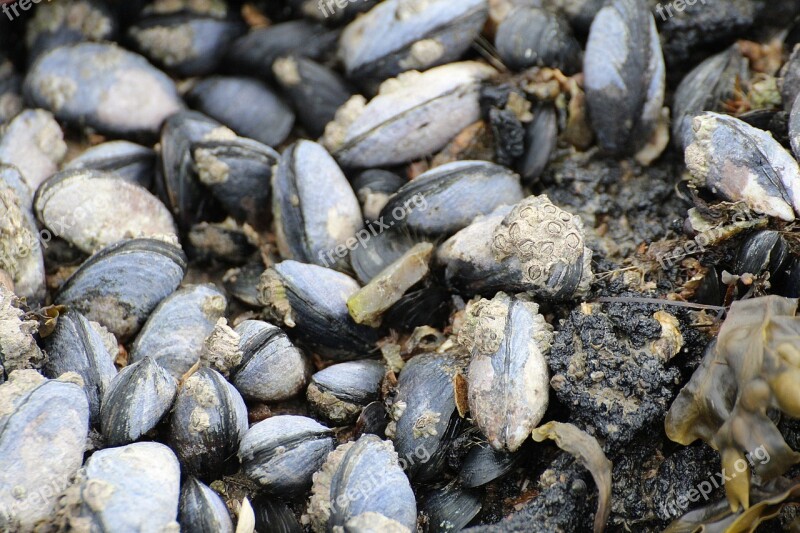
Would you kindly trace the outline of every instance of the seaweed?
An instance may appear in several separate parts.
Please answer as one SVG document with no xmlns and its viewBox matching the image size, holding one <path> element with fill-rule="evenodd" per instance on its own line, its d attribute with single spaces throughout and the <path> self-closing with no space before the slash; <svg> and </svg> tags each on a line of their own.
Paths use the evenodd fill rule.
<svg viewBox="0 0 800 533">
<path fill-rule="evenodd" d="M 768 409 L 777 409 L 789 417 L 800 417 L 800 395 L 796 392 L 800 383 L 800 318 L 795 316 L 799 300 L 775 296 L 767 296 L 734 302 L 720 330 L 718 338 L 710 344 L 701 364 L 671 406 L 665 421 L 666 433 L 671 440 L 686 445 L 700 438 L 720 453 L 726 494 L 731 513 L 736 513 L 741 507 L 747 510 L 750 506 L 751 472 L 756 475 L 758 484 L 769 482 L 784 474 L 790 467 L 800 461 L 800 454 L 792 450 L 768 415 Z"/>
</svg>

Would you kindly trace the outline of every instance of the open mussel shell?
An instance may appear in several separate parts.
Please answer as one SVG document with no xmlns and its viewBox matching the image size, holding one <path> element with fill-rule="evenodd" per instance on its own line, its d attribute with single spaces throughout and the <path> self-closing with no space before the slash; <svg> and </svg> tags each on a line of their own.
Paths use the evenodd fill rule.
<svg viewBox="0 0 800 533">
<path fill-rule="evenodd" d="M 235 139 L 226 139 L 203 141 L 194 144 L 193 157 L 198 178 L 211 192 L 230 216 L 241 222 L 246 222 L 258 230 L 262 230 L 268 225 L 270 217 L 269 204 L 272 171 L 280 156 L 269 146 L 253 140 L 239 137 Z"/>
<path fill-rule="evenodd" d="M 396 174 L 385 170 L 377 169 L 371 169 L 360 173 L 353 181 L 353 188 L 362 206 L 362 212 L 367 220 L 373 221 L 378 219 L 381 211 L 388 201 L 390 197 L 398 191 L 407 181 Z"/>
<path fill-rule="evenodd" d="M 321 145 L 310 141 L 301 140 L 287 149 L 282 155 L 272 183 L 273 211 L 278 249 L 283 258 L 324 266 L 343 271 L 349 270 L 347 251 L 356 245 L 356 233 L 362 230 L 363 221 L 360 207 L 352 187 L 334 159 Z"/>
<path fill-rule="evenodd" d="M 308 510 L 313 530 L 318 533 L 340 529 L 356 531 L 416 531 L 416 501 L 408 479 L 401 468 L 391 442 L 382 440 L 373 435 L 363 435 L 358 440 L 341 445 L 330 454 L 319 472 L 315 474 Z"/>
<path fill-rule="evenodd" d="M 19 171 L 14 167 L 0 164 L 0 216 L 3 222 L 0 232 L 0 270 L 5 271 L 13 283 L 15 292 L 18 296 L 27 298 L 29 303 L 34 305 L 43 301 L 46 293 L 44 261 L 41 241 L 36 221 L 30 208 L 31 191 Z"/>
<path fill-rule="evenodd" d="M 67 149 L 61 128 L 51 113 L 40 109 L 23 111 L 14 117 L 0 132 L 0 163 L 13 166 L 17 168 L 30 189 L 31 195 L 24 199 L 26 207 L 32 202 L 32 195 L 41 184 L 58 170 L 58 165 L 65 156 Z"/>
<path fill-rule="evenodd" d="M 108 5 L 103 2 L 92 0 L 69 0 L 65 2 L 53 3 L 49 2 L 37 7 L 32 18 L 28 21 L 25 37 L 28 53 L 29 61 L 56 47 L 83 41 L 103 41 L 113 39 L 117 29 L 117 21 Z"/>
<path fill-rule="evenodd" d="M 694 117 L 705 111 L 721 111 L 721 104 L 734 98 L 737 85 L 747 83 L 749 76 L 748 60 L 743 55 L 738 45 L 733 45 L 724 51 L 714 55 L 703 61 L 684 77 L 677 89 L 674 97 L 672 110 L 672 136 L 676 146 L 685 150 L 691 143 L 693 139 L 692 125 Z"/>
<path fill-rule="evenodd" d="M 115 335 L 120 342 L 126 342 L 136 334 L 155 307 L 165 298 L 177 289 L 186 271 L 186 257 L 178 246 L 152 239 L 133 239 L 108 246 L 91 256 L 66 281 L 55 296 L 55 303 L 73 308 L 89 319 L 100 323 Z"/>
<path fill-rule="evenodd" d="M 243 437 L 238 452 L 245 475 L 260 485 L 270 493 L 278 495 L 290 495 L 299 494 L 310 486 L 313 474 L 319 469 L 335 445 L 332 430 L 309 418 L 292 415 L 279 415 L 271 417 L 252 426 Z"/>
<path fill-rule="evenodd" d="M 520 453 L 510 453 L 504 450 L 498 450 L 486 444 L 477 444 L 471 448 L 463 462 L 459 474 L 459 480 L 464 487 L 478 487 L 486 484 L 506 474 L 517 464 L 522 457 Z"/>
<path fill-rule="evenodd" d="M 205 79 L 197 84 L 187 95 L 187 101 L 195 108 L 225 125 L 241 136 L 253 139 L 269 146 L 278 146 L 287 138 L 294 124 L 295 116 L 291 108 L 263 82 L 252 78 L 237 77 L 214 76 Z"/>
<path fill-rule="evenodd" d="M 29 70 L 24 87 L 26 99 L 35 105 L 50 110 L 60 120 L 82 127 L 90 127 L 107 134 L 121 137 L 154 136 L 166 118 L 181 109 L 182 105 L 174 84 L 170 78 L 152 66 L 142 57 L 113 44 L 84 42 L 73 45 L 57 47 L 42 55 Z"/>
<path fill-rule="evenodd" d="M 308 58 L 296 55 L 276 59 L 272 68 L 275 79 L 291 102 L 303 127 L 312 138 L 319 138 L 324 132 L 325 126 L 334 119 L 336 111 L 350 98 L 354 91 L 336 72 Z"/>
<path fill-rule="evenodd" d="M 437 0 L 421 3 L 414 0 L 385 0 L 347 26 L 343 32 L 339 44 L 339 53 L 349 78 L 367 86 L 374 84 L 408 70 L 423 70 L 457 60 L 467 49 L 478 35 L 488 16 L 488 4 L 486 0 L 467 0 L 456 2 Z"/>
<path fill-rule="evenodd" d="M 495 70 L 481 63 L 469 61 L 444 65 L 424 72 L 411 71 L 383 83 L 377 95 L 369 103 L 361 96 L 354 96 L 337 112 L 336 119 L 327 126 L 322 142 L 343 166 L 360 168 L 388 166 L 407 162 L 436 152 L 441 149 L 465 128 L 480 118 L 479 92 L 481 82 L 496 74 Z M 442 120 L 430 120 L 439 116 Z"/>
<path fill-rule="evenodd" d="M 459 161 L 440 166 L 428 171 L 402 187 L 389 201 L 381 212 L 381 216 L 412 232 L 433 236 L 448 236 L 469 225 L 475 217 L 489 213 L 499 206 L 518 203 L 524 196 L 519 176 L 505 167 L 482 161 Z M 452 209 L 457 204 L 459 209 Z"/>
<path fill-rule="evenodd" d="M 255 514 L 256 528 L 258 532 L 263 531 L 273 533 L 302 533 L 303 529 L 294 514 L 285 503 L 278 499 L 267 495 L 261 495 L 253 500 L 252 505 Z"/>
<path fill-rule="evenodd" d="M 254 29 L 236 40 L 229 48 L 226 55 L 225 62 L 232 70 L 246 74 L 255 72 L 270 73 L 274 62 L 277 58 L 287 55 L 300 55 L 317 60 L 334 48 L 339 32 L 305 20 L 294 20 L 260 28 Z"/>
<path fill-rule="evenodd" d="M 79 472 L 75 484 L 67 489 L 61 500 L 65 513 L 72 523 L 85 523 L 88 531 L 172 531 L 178 529 L 177 519 L 180 493 L 180 467 L 175 455 L 167 446 L 154 442 L 142 442 L 95 452 Z"/>
<path fill-rule="evenodd" d="M 245 25 L 231 18 L 222 18 L 184 11 L 180 12 L 147 15 L 128 30 L 128 35 L 135 47 L 144 55 L 160 66 L 179 77 L 200 76 L 214 71 L 220 62 L 229 44 L 245 32 Z"/>
<path fill-rule="evenodd" d="M 360 289 L 358 283 L 347 275 L 323 267 L 286 260 L 263 272 L 259 285 L 260 301 L 265 307 L 265 313 L 287 327 L 288 333 L 319 354 L 330 359 L 341 360 L 363 358 L 376 350 L 377 333 L 375 329 L 354 323 L 347 307 L 347 299 Z"/>
<path fill-rule="evenodd" d="M 127 141 L 109 141 L 87 149 L 65 165 L 63 170 L 82 169 L 92 169 L 101 171 L 110 172 L 125 180 L 149 189 L 152 184 L 155 171 L 155 151 L 147 147 Z"/>
<path fill-rule="evenodd" d="M 480 490 L 459 487 L 454 482 L 443 487 L 429 491 L 421 498 L 422 502 L 419 511 L 423 519 L 423 530 L 431 533 L 448 532 L 458 532 L 465 528 L 480 511 L 482 507 Z"/>
<path fill-rule="evenodd" d="M 236 454 L 240 440 L 248 428 L 247 408 L 239 393 L 221 374 L 211 368 L 201 368 L 185 380 L 177 396 L 170 419 L 168 442 L 180 460 L 184 473 L 196 476 L 201 479 L 215 479 L 225 472 L 226 462 Z"/>
<path fill-rule="evenodd" d="M 393 440 L 395 448 L 404 465 L 409 478 L 419 481 L 434 479 L 441 475 L 447 451 L 461 424 L 461 419 L 456 411 L 454 382 L 456 375 L 463 373 L 465 362 L 454 353 L 428 353 L 414 356 L 403 368 L 398 379 L 396 395 L 389 410 L 392 421 L 385 432 Z M 421 449 L 425 453 L 420 457 Z"/>
<path fill-rule="evenodd" d="M 182 530 L 200 533 L 234 533 L 234 528 L 227 507 L 221 497 L 209 487 L 193 477 L 188 477 L 181 490 L 179 520 Z"/>
<path fill-rule="evenodd" d="M 266 402 L 282 401 L 300 393 L 307 382 L 308 370 L 308 361 L 301 351 L 294 346 L 282 329 L 266 322 L 254 320 L 247 320 L 236 326 L 235 330 L 240 336 L 239 347 L 242 352 L 242 360 L 238 367 L 232 372 L 231 381 L 244 398 Z"/>
<path fill-rule="evenodd" d="M 321 416 L 335 425 L 346 425 L 351 423 L 357 418 L 364 406 L 379 398 L 381 384 L 386 371 L 385 367 L 381 362 L 373 360 L 362 360 L 336 364 L 328 367 L 313 375 L 306 392 L 307 398 L 312 408 Z"/>
<path fill-rule="evenodd" d="M 123 368 L 110 383 L 103 398 L 100 413 L 100 427 L 108 445 L 113 446 L 128 444 L 137 440 L 154 428 L 166 416 L 174 401 L 178 388 L 177 380 L 151 358 L 145 358 Z"/>
<path fill-rule="evenodd" d="M 518 7 L 510 12 L 506 19 L 499 25 L 495 39 L 495 46 L 500 57 L 509 68 L 516 70 L 522 70 L 533 66 L 557 68 L 569 76 L 581 71 L 581 47 L 573 35 L 568 23 L 560 16 L 544 9 L 533 7 Z"/>
<path fill-rule="evenodd" d="M 171 211 L 180 228 L 185 231 L 194 223 L 205 219 L 209 209 L 208 194 L 200 182 L 194 169 L 193 148 L 195 143 L 207 140 L 235 138 L 235 134 L 213 119 L 196 112 L 186 111 L 172 115 L 167 119 L 161 132 L 161 169 L 156 184 L 159 195 Z"/>
<path fill-rule="evenodd" d="M 56 498 L 39 498 L 34 506 L 28 499 L 29 494 L 38 494 L 46 487 L 57 493 L 67 486 L 71 478 L 81 465 L 89 426 L 89 406 L 83 389 L 71 380 L 81 381 L 73 374 L 54 380 L 47 380 L 34 370 L 20 370 L 10 374 L 9 381 L 0 386 L 0 401 L 4 407 L 0 419 L 0 499 L 3 511 L 0 515 L 0 528 L 4 531 L 32 530 L 37 521 L 50 517 L 55 510 Z"/>
<path fill-rule="evenodd" d="M 464 322 L 458 335 L 458 342 L 472 354 L 468 374 L 468 401 L 472 418 L 494 449 L 516 451 L 529 436 L 542 418 L 547 407 L 549 398 L 549 375 L 546 358 L 553 341 L 552 328 L 538 312 L 538 305 L 519 297 L 511 297 L 501 292 L 491 300 L 482 299 L 467 306 Z"/>
<path fill-rule="evenodd" d="M 151 237 L 177 234 L 177 229 L 169 211 L 160 200 L 143 187 L 125 180 L 111 173 L 88 169 L 63 171 L 53 176 L 40 186 L 34 198 L 34 209 L 40 222 L 61 237 L 88 254 L 129 237 Z M 119 216 L 120 210 L 126 214 L 123 218 Z"/>
<path fill-rule="evenodd" d="M 118 374 L 114 364 L 115 353 L 110 353 L 104 339 L 98 330 L 98 324 L 92 324 L 81 314 L 71 310 L 59 316 L 54 331 L 43 340 L 43 347 L 49 356 L 43 370 L 44 375 L 54 379 L 67 372 L 74 372 L 81 376 L 90 407 L 92 423 L 96 424 L 99 420 L 101 401 L 112 380 Z M 116 342 L 113 338 L 111 342 L 116 346 Z"/>
<path fill-rule="evenodd" d="M 665 89 L 665 65 L 655 21 L 645 2 L 638 0 L 612 0 L 600 10 L 594 20 L 588 38 L 584 60 L 585 91 L 590 120 L 599 145 L 604 150 L 613 154 L 627 154 L 636 152 L 649 140 L 661 113 Z"/>
</svg>

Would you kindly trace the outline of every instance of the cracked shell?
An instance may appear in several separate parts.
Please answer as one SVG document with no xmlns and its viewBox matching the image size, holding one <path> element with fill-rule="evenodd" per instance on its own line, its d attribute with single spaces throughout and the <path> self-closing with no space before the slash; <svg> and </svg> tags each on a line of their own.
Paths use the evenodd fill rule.
<svg viewBox="0 0 800 533">
<path fill-rule="evenodd" d="M 539 313 L 537 304 L 500 292 L 491 300 L 483 299 L 468 305 L 464 322 L 458 336 L 458 342 L 472 353 L 468 375 L 468 400 L 472 419 L 496 450 L 516 451 L 527 438 L 543 417 L 549 399 L 549 375 L 546 358 L 553 341 L 553 329 Z"/>
<path fill-rule="evenodd" d="M 269 493 L 283 496 L 299 494 L 308 489 L 312 480 L 312 476 L 323 464 L 329 452 L 333 451 L 335 445 L 332 430 L 307 417 L 288 415 L 279 415 L 271 417 L 252 426 L 242 438 L 238 453 L 245 475 L 265 489 Z"/>
<path fill-rule="evenodd" d="M 209 368 L 201 368 L 185 380 L 177 396 L 172 412 L 169 424 L 169 444 L 180 460 L 183 472 L 204 479 L 216 479 L 224 472 L 226 462 L 236 454 L 241 439 L 248 428 L 247 408 L 242 398 L 233 386 L 218 372 Z"/>
<path fill-rule="evenodd" d="M 339 55 L 344 64 L 348 78 L 366 85 L 375 83 L 409 70 L 423 70 L 459 59 L 479 34 L 488 16 L 488 5 L 486 0 L 464 0 L 457 2 L 446 0 L 385 0 L 347 26 L 343 32 L 339 44 Z"/>
<path fill-rule="evenodd" d="M 165 119 L 183 107 L 172 79 L 148 63 L 144 58 L 113 44 L 84 42 L 55 48 L 41 56 L 29 70 L 24 86 L 25 97 L 34 105 L 51 111 L 58 119 L 80 127 L 90 127 L 106 134 L 123 137 L 155 136 Z"/>
<path fill-rule="evenodd" d="M 497 73 L 493 68 L 476 62 L 459 62 L 434 68 L 423 73 L 410 71 L 382 83 L 377 95 L 368 103 L 362 95 L 354 96 L 337 111 L 335 120 L 327 125 L 322 143 L 345 167 L 376 167 L 404 163 L 438 151 L 462 130 L 480 118 L 479 94 L 480 83 Z M 432 121 L 432 117 L 443 117 Z"/>
<path fill-rule="evenodd" d="M 186 258 L 181 249 L 176 246 L 155 239 L 134 239 L 114 244 L 99 251 L 86 260 L 64 283 L 55 296 L 56 304 L 65 305 L 81 313 L 90 320 L 98 322 L 115 335 L 120 342 L 125 342 L 135 335 L 158 304 L 178 288 L 186 271 Z"/>
<path fill-rule="evenodd" d="M 174 402 L 178 389 L 178 382 L 151 358 L 146 358 L 126 366 L 114 378 L 109 385 L 103 398 L 100 413 L 100 429 L 109 446 L 118 446 L 134 442 L 151 430 L 164 418 Z"/>
<path fill-rule="evenodd" d="M 81 467 L 89 425 L 89 406 L 78 376 L 70 374 L 55 380 L 47 380 L 34 370 L 19 370 L 10 374 L 9 381 L 0 386 L 0 488 L 0 502 L 4 511 L 0 516 L 0 528 L 4 531 L 31 530 L 37 521 L 48 518 L 55 510 L 56 498 L 40 498 L 38 505 L 25 505 L 27 498 L 39 493 L 43 487 L 57 487 L 58 492 L 67 486 L 71 477 Z"/>
</svg>

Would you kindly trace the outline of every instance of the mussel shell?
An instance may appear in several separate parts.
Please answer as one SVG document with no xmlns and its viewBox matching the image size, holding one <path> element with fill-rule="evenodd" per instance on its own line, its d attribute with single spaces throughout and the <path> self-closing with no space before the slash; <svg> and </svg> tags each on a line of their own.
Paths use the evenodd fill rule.
<svg viewBox="0 0 800 533">
<path fill-rule="evenodd" d="M 201 479 L 217 479 L 225 470 L 226 462 L 235 455 L 241 439 L 248 428 L 247 407 L 236 389 L 217 372 L 209 368 L 201 368 L 185 380 L 177 396 L 170 419 L 168 443 L 179 458 L 184 473 L 196 476 Z"/>
<path fill-rule="evenodd" d="M 599 145 L 604 150 L 613 154 L 623 154 L 636 152 L 649 140 L 661 113 L 665 89 L 665 65 L 654 18 L 645 3 L 638 0 L 613 0 L 600 10 L 592 23 L 584 58 L 585 91 L 590 120 Z"/>
<path fill-rule="evenodd" d="M 181 109 L 182 105 L 172 80 L 151 65 L 142 57 L 112 44 L 83 42 L 73 45 L 57 47 L 41 56 L 29 70 L 24 87 L 26 99 L 35 105 L 52 111 L 58 119 L 79 126 L 91 127 L 103 133 L 121 137 L 154 136 L 166 118 Z"/>
<path fill-rule="evenodd" d="M 403 186 L 389 201 L 381 212 L 384 221 L 393 221 L 410 231 L 425 235 L 446 237 L 469 225 L 475 217 L 490 213 L 500 205 L 518 203 L 524 196 L 518 175 L 504 167 L 483 161 L 458 161 L 437 167 L 425 173 Z"/>
<path fill-rule="evenodd" d="M 193 150 L 196 171 L 201 182 L 207 186 L 228 214 L 240 222 L 247 222 L 257 230 L 262 230 L 268 225 L 270 217 L 269 206 L 271 180 L 273 167 L 281 156 L 268 146 L 247 138 L 238 138 L 233 140 L 220 140 L 202 141 L 195 144 Z"/>
<path fill-rule="evenodd" d="M 302 125 L 312 138 L 318 138 L 324 133 L 325 127 L 335 116 L 336 111 L 350 98 L 354 91 L 336 72 L 305 57 L 294 55 L 276 59 L 272 68 L 276 80 L 292 103 Z"/>
<path fill-rule="evenodd" d="M 56 495 L 67 486 L 71 477 L 81 465 L 89 426 L 89 405 L 83 389 L 76 384 L 59 380 L 47 380 L 34 370 L 22 370 L 10 373 L 9 381 L 0 386 L 0 399 L 5 407 L 0 418 L 0 501 L 3 511 L 0 515 L 0 528 L 4 531 L 31 530 L 36 522 L 52 515 L 56 506 Z M 42 497 L 44 487 L 50 488 L 51 497 Z M 33 494 L 40 495 L 33 501 Z M 20 494 L 25 495 L 22 499 L 17 498 Z"/>
<path fill-rule="evenodd" d="M 261 261 L 249 263 L 240 267 L 234 268 L 226 272 L 222 280 L 227 293 L 240 302 L 252 307 L 260 307 L 258 285 L 260 277 L 264 270 L 264 266 Z"/>
<path fill-rule="evenodd" d="M 338 36 L 338 32 L 305 20 L 294 20 L 251 31 L 238 39 L 229 48 L 224 62 L 235 71 L 247 74 L 255 72 L 270 73 L 274 62 L 279 57 L 292 54 L 318 59 L 334 47 Z"/>
<path fill-rule="evenodd" d="M 46 293 L 44 261 L 40 236 L 35 219 L 30 208 L 31 191 L 17 168 L 0 164 L 0 217 L 4 220 L 0 232 L 0 268 L 10 276 L 14 286 L 14 290 L 17 295 L 28 299 L 29 303 L 34 305 L 43 302 Z"/>
<path fill-rule="evenodd" d="M 49 357 L 43 369 L 44 376 L 52 378 L 56 378 L 67 372 L 74 372 L 81 376 L 89 403 L 92 423 L 98 424 L 102 398 L 117 373 L 114 363 L 115 354 L 110 354 L 100 334 L 84 316 L 71 310 L 59 316 L 54 331 L 43 340 L 43 346 Z"/>
<path fill-rule="evenodd" d="M 521 460 L 521 453 L 512 453 L 502 450 L 498 450 L 486 444 L 478 444 L 471 448 L 464 461 L 459 472 L 459 480 L 464 487 L 478 487 L 486 484 L 506 474 Z"/>
<path fill-rule="evenodd" d="M 436 328 L 442 328 L 446 326 L 451 313 L 452 296 L 449 290 L 430 282 L 421 282 L 408 291 L 384 313 L 382 324 L 398 331 L 411 331 L 418 327 L 429 326 Z"/>
<path fill-rule="evenodd" d="M 452 483 L 440 488 L 427 492 L 423 498 L 419 512 L 425 519 L 423 530 L 433 533 L 446 532 L 452 531 L 457 532 L 465 528 L 480 511 L 482 507 L 480 490 L 466 488 L 461 488 Z"/>
<path fill-rule="evenodd" d="M 184 111 L 170 116 L 164 124 L 161 134 L 161 170 L 156 183 L 159 195 L 171 211 L 181 229 L 186 230 L 194 223 L 205 219 L 209 208 L 208 195 L 200 183 L 195 171 L 192 149 L 195 143 L 219 137 L 234 138 L 235 134 L 212 119 L 196 112 Z"/>
<path fill-rule="evenodd" d="M 152 184 L 155 171 L 155 153 L 153 149 L 126 141 L 110 141 L 89 148 L 71 160 L 64 166 L 64 170 L 77 169 L 93 169 L 101 171 L 111 172 L 123 179 L 132 183 L 137 184 L 148 189 Z"/>
<path fill-rule="evenodd" d="M 358 440 L 341 445 L 333 452 L 315 477 L 309 507 L 313 529 L 318 532 L 340 529 L 348 530 L 358 524 L 363 528 L 363 520 L 380 532 L 390 524 L 395 527 L 394 531 L 403 531 L 398 527 L 404 527 L 413 532 L 416 527 L 416 501 L 409 482 L 402 470 L 391 442 L 382 440 L 373 435 L 363 435 Z"/>
<path fill-rule="evenodd" d="M 673 118 L 672 135 L 675 145 L 684 150 L 693 140 L 692 123 L 695 116 L 705 111 L 720 111 L 720 104 L 734 97 L 737 84 L 746 83 L 749 77 L 747 60 L 743 55 L 738 45 L 733 45 L 726 50 L 708 58 L 686 75 L 676 90 L 672 111 Z"/>
<path fill-rule="evenodd" d="M 350 254 L 351 265 L 360 282 L 364 284 L 368 283 L 383 270 L 406 253 L 417 243 L 417 239 L 410 236 L 408 232 L 400 228 L 396 229 L 389 228 L 379 232 L 376 227 L 376 225 L 371 224 L 367 227 L 372 230 L 374 236 L 355 247 Z"/>
<path fill-rule="evenodd" d="M 792 150 L 796 158 L 800 152 L 800 93 L 796 99 L 790 114 L 789 127 L 789 134 Z"/>
<path fill-rule="evenodd" d="M 437 152 L 462 130 L 480 118 L 479 87 L 481 82 L 497 73 L 491 67 L 475 62 L 462 62 L 439 66 L 423 73 L 412 71 L 383 83 L 378 94 L 368 104 L 362 96 L 353 96 L 337 113 L 336 119 L 327 126 L 322 142 L 345 167 L 367 168 L 400 164 Z M 435 121 L 430 117 L 442 117 Z"/>
<path fill-rule="evenodd" d="M 203 222 L 193 225 L 189 230 L 187 237 L 187 250 L 191 260 L 195 261 L 199 264 L 205 263 L 238 264 L 243 264 L 250 260 L 256 250 L 252 239 L 253 233 L 229 218 L 224 221 L 211 223 Z"/>
<path fill-rule="evenodd" d="M 65 155 L 67 147 L 63 140 L 63 132 L 51 113 L 40 109 L 23 111 L 14 117 L 0 132 L 0 163 L 14 166 L 19 170 L 30 189 L 31 193 L 35 192 L 39 185 L 56 172 L 59 164 Z M 24 199 L 26 208 L 30 206 L 32 195 Z"/>
<path fill-rule="evenodd" d="M 780 73 L 782 77 L 779 81 L 784 109 L 790 112 L 795 101 L 800 93 L 800 46 L 796 45 L 789 58 L 782 68 Z"/>
<path fill-rule="evenodd" d="M 134 442 L 151 430 L 165 417 L 172 405 L 178 390 L 178 383 L 169 373 L 148 356 L 123 368 L 110 383 L 103 398 L 100 413 L 100 423 L 101 431 L 109 446 L 118 446 Z"/>
<path fill-rule="evenodd" d="M 558 15 L 537 7 L 518 7 L 510 12 L 507 18 L 499 25 L 495 39 L 495 46 L 500 57 L 507 66 L 515 70 L 520 70 L 535 66 L 557 68 L 569 76 L 581 71 L 581 47 L 573 35 L 568 22 Z"/>
<path fill-rule="evenodd" d="M 209 487 L 193 477 L 189 477 L 181 488 L 179 521 L 183 530 L 195 533 L 234 533 L 234 528 L 227 507 L 219 495 Z"/>
<path fill-rule="evenodd" d="M 791 253 L 788 244 L 779 231 L 764 230 L 756 232 L 750 236 L 742 243 L 734 268 L 734 273 L 739 275 L 750 273 L 758 276 L 765 272 L 769 272 L 773 278 L 784 269 L 791 258 Z"/>
<path fill-rule="evenodd" d="M 407 362 L 400 374 L 397 385 L 397 392 L 390 412 L 395 421 L 394 436 L 388 428 L 386 433 L 391 436 L 396 450 L 400 458 L 406 461 L 406 472 L 410 479 L 420 481 L 434 479 L 441 475 L 447 450 L 461 423 L 461 419 L 456 411 L 454 381 L 456 375 L 463 371 L 464 363 L 453 353 L 442 354 L 429 353 L 415 356 Z"/>
<path fill-rule="evenodd" d="M 22 88 L 22 79 L 14 70 L 12 64 L 0 57 L 0 127 L 19 113 L 23 109 Z"/>
<path fill-rule="evenodd" d="M 161 241 L 150 239 L 134 239 L 114 244 L 94 254 L 75 271 L 55 295 L 55 303 L 72 307 L 89 319 L 100 323 L 115 335 L 120 342 L 128 341 L 136 333 L 159 302 L 178 288 L 186 270 L 186 257 L 178 247 Z"/>
<path fill-rule="evenodd" d="M 362 211 L 366 220 L 374 220 L 378 219 L 380 212 L 386 204 L 391 196 L 397 192 L 408 181 L 391 172 L 379 169 L 372 169 L 360 173 L 353 182 L 353 188 L 357 195 L 362 206 Z"/>
<path fill-rule="evenodd" d="M 501 293 L 491 300 L 484 300 L 471 304 L 466 311 L 466 317 L 459 334 L 459 342 L 473 353 L 468 372 L 468 401 L 472 418 L 494 449 L 516 451 L 543 417 L 549 401 L 549 374 L 545 357 L 553 341 L 552 328 L 538 312 L 538 307 L 535 303 Z"/>
<path fill-rule="evenodd" d="M 295 116 L 292 110 L 264 83 L 254 78 L 213 76 L 205 79 L 196 85 L 187 95 L 187 99 L 193 107 L 227 126 L 239 135 L 253 139 L 269 146 L 278 146 L 287 138 L 294 124 Z"/>
<path fill-rule="evenodd" d="M 288 332 L 320 355 L 337 360 L 362 358 L 376 350 L 377 331 L 369 327 L 356 324 L 350 315 L 346 303 L 348 298 L 359 289 L 358 283 L 347 275 L 323 267 L 286 260 L 265 271 L 259 284 L 260 300 L 267 314 L 289 327 Z"/>
<path fill-rule="evenodd" d="M 364 406 L 379 398 L 381 383 L 386 372 L 386 368 L 381 362 L 373 360 L 362 360 L 336 364 L 328 367 L 314 374 L 307 390 L 307 397 L 311 407 L 323 417 L 336 425 L 345 425 L 353 422 L 359 414 Z"/>
<path fill-rule="evenodd" d="M 273 211 L 278 248 L 283 258 L 332 268 L 343 271 L 348 270 L 349 265 L 345 254 L 351 243 L 356 243 L 355 235 L 363 226 L 360 206 L 350 184 L 336 162 L 321 145 L 310 141 L 301 140 L 287 149 L 282 155 L 272 183 Z"/>
<path fill-rule="evenodd" d="M 320 468 L 327 456 L 335 447 L 332 430 L 309 418 L 291 415 L 280 415 L 271 417 L 252 426 L 243 437 L 238 452 L 244 474 L 259 484 L 271 494 L 299 494 L 310 486 L 313 474 Z"/>
<path fill-rule="evenodd" d="M 175 455 L 168 447 L 156 442 L 141 442 L 121 447 L 104 449 L 96 452 L 89 458 L 79 474 L 75 489 L 78 502 L 72 514 L 86 524 L 90 531 L 157 531 L 174 530 L 178 528 L 177 520 L 180 490 L 180 467 Z M 98 495 L 102 495 L 102 505 L 98 505 Z"/>
<path fill-rule="evenodd" d="M 245 31 L 244 25 L 239 21 L 185 12 L 158 14 L 147 16 L 128 30 L 128 35 L 135 46 L 144 55 L 167 70 L 180 77 L 187 77 L 204 75 L 214 71 L 223 57 L 228 46 Z"/>
<path fill-rule="evenodd" d="M 408 70 L 423 70 L 457 60 L 463 54 L 478 35 L 488 16 L 488 4 L 486 0 L 466 0 L 455 2 L 444 0 L 433 0 L 422 3 L 412 0 L 385 0 L 347 26 L 343 32 L 339 44 L 339 53 L 349 78 L 365 85 L 378 82 Z"/>
<path fill-rule="evenodd" d="M 297 520 L 293 512 L 289 509 L 287 505 L 278 499 L 267 495 L 263 495 L 253 499 L 252 506 L 255 514 L 256 528 L 259 531 L 263 531 L 273 533 L 302 533 L 303 529 Z"/>
<path fill-rule="evenodd" d="M 525 151 L 518 163 L 517 168 L 525 185 L 530 187 L 537 181 L 547 166 L 551 156 L 557 145 L 558 132 L 556 111 L 553 105 L 548 103 L 540 103 L 534 110 L 534 119 L 526 126 L 525 141 Z"/>
<path fill-rule="evenodd" d="M 162 202 L 143 187 L 125 180 L 113 174 L 89 169 L 65 170 L 54 175 L 42 184 L 37 191 L 33 203 L 37 217 L 43 225 L 83 251 L 89 253 L 131 237 L 151 237 L 177 234 L 177 229 L 169 211 Z M 120 210 L 125 216 L 119 216 Z"/>
<path fill-rule="evenodd" d="M 368 11 L 382 0 L 360 0 L 357 2 L 347 2 L 343 8 L 338 4 L 334 7 L 326 8 L 319 4 L 318 0 L 288 0 L 288 4 L 292 6 L 298 15 L 302 15 L 328 25 L 335 26 L 347 23 L 361 13 Z"/>
<path fill-rule="evenodd" d="M 308 363 L 302 352 L 293 345 L 283 330 L 266 322 L 251 320 L 247 320 L 236 326 L 235 330 L 240 336 L 239 347 L 243 354 L 241 364 L 232 372 L 231 381 L 244 398 L 266 402 L 285 400 L 299 394 L 307 382 L 308 370 Z"/>
<path fill-rule="evenodd" d="M 33 17 L 29 20 L 26 30 L 26 40 L 29 62 L 55 47 L 83 41 L 101 41 L 113 39 L 117 29 L 117 22 L 109 7 L 102 2 L 91 0 L 70 0 L 66 2 L 47 3 L 37 8 Z"/>
</svg>

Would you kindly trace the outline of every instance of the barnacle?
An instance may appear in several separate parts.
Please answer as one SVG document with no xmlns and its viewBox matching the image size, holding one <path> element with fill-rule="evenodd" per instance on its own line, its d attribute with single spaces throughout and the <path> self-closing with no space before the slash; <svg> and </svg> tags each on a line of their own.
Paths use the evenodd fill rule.
<svg viewBox="0 0 800 533">
<path fill-rule="evenodd" d="M 800 338 L 800 320 L 795 315 L 799 300 L 773 296 L 734 302 L 716 341 L 710 345 L 700 366 L 671 406 L 665 422 L 666 433 L 673 441 L 686 445 L 700 438 L 721 453 L 723 472 L 742 472 L 744 475 L 726 476 L 725 489 L 732 511 L 749 507 L 750 479 L 751 468 L 763 481 L 769 481 L 783 474 L 791 465 L 800 462 L 800 454 L 790 448 L 775 425 L 767 415 L 767 408 L 776 408 L 791 417 L 800 417 L 800 398 L 797 394 L 797 387 L 800 382 L 800 351 L 796 344 Z M 765 455 L 767 460 L 755 461 L 751 458 Z"/>
</svg>

